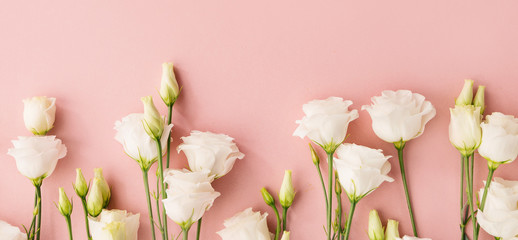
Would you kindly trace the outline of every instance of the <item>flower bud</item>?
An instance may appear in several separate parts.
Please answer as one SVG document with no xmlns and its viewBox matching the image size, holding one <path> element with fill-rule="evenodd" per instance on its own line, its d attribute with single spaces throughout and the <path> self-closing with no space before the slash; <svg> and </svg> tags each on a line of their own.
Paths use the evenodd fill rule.
<svg viewBox="0 0 518 240">
<path fill-rule="evenodd" d="M 64 216 L 70 216 L 72 212 L 73 207 L 70 200 L 68 198 L 63 188 L 59 188 L 59 198 L 58 209 L 60 213 Z"/>
<path fill-rule="evenodd" d="M 339 181 L 338 174 L 335 170 L 335 192 L 336 194 L 341 195 L 342 191 L 342 187 Z"/>
<path fill-rule="evenodd" d="M 146 132 L 151 138 L 156 139 L 160 139 L 162 135 L 164 128 L 164 120 L 154 105 L 153 100 L 151 96 L 143 97 L 141 99 L 144 105 L 144 118 L 143 122 L 144 128 Z"/>
<path fill-rule="evenodd" d="M 162 78 L 161 82 L 160 95 L 162 99 L 167 106 L 170 106 L 174 104 L 178 96 L 180 91 L 179 88 L 174 72 L 173 63 L 163 63 L 162 66 Z"/>
<path fill-rule="evenodd" d="M 384 235 L 384 231 L 383 226 L 380 219 L 377 211 L 375 210 L 371 210 L 369 214 L 369 215 L 368 235 L 370 240 L 384 240 L 385 236 Z"/>
<path fill-rule="evenodd" d="M 385 235 L 385 240 L 395 240 L 399 239 L 399 233 L 398 228 L 399 222 L 391 219 L 389 219 L 387 225 Z"/>
<path fill-rule="evenodd" d="M 290 232 L 288 231 L 284 231 L 282 236 L 281 240 L 289 240 L 290 238 Z"/>
<path fill-rule="evenodd" d="M 76 193 L 79 197 L 84 198 L 85 198 L 88 192 L 88 188 L 89 189 L 85 179 L 82 173 L 80 168 L 77 168 L 76 171 L 76 180 L 73 186 Z"/>
<path fill-rule="evenodd" d="M 318 155 L 314 149 L 311 143 L 309 143 L 310 150 L 311 152 L 312 160 L 315 165 L 318 165 L 320 161 L 320 160 Z"/>
<path fill-rule="evenodd" d="M 100 181 L 100 187 L 103 199 L 103 208 L 107 207 L 110 201 L 111 197 L 110 187 L 109 186 L 106 180 L 104 179 L 102 171 L 102 168 L 95 168 L 94 171 L 94 180 L 97 179 L 101 180 Z"/>
<path fill-rule="evenodd" d="M 485 99 L 484 94 L 485 86 L 478 86 L 477 92 L 474 99 L 473 105 L 476 107 L 480 107 L 480 114 L 483 115 L 485 108 Z"/>
<path fill-rule="evenodd" d="M 55 104 L 56 98 L 48 98 L 43 96 L 41 97 L 34 97 L 23 100 L 24 106 L 24 114 L 23 112 L 25 127 L 35 135 L 45 135 L 53 126 L 55 120 L 55 116 L 56 108 Z"/>
<path fill-rule="evenodd" d="M 102 184 L 100 179 L 98 178 L 94 178 L 92 188 L 91 186 L 90 192 L 87 199 L 87 210 L 89 214 L 93 217 L 97 217 L 101 212 L 103 208 L 103 196 L 101 188 L 102 188 Z"/>
<path fill-rule="evenodd" d="M 261 190 L 261 193 L 264 200 L 266 204 L 273 207 L 275 205 L 275 201 L 272 196 L 266 189 L 266 188 L 263 187 Z"/>
<path fill-rule="evenodd" d="M 279 194 L 279 199 L 281 204 L 284 208 L 288 208 L 292 205 L 295 194 L 294 188 L 292 182 L 292 171 L 290 170 L 286 170 L 285 173 L 284 178 Z"/>
<path fill-rule="evenodd" d="M 455 105 L 472 105 L 473 93 L 473 80 L 467 79 L 465 79 L 465 83 L 461 92 L 457 99 L 455 101 Z"/>
</svg>

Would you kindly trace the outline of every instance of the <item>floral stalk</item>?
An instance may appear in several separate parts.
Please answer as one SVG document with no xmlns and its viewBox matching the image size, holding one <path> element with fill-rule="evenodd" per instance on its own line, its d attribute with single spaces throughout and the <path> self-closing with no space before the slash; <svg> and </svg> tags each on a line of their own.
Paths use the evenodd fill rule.
<svg viewBox="0 0 518 240">
<path fill-rule="evenodd" d="M 465 190 L 464 185 L 464 169 L 468 166 L 465 166 L 465 164 L 463 160 L 463 158 L 461 155 L 461 160 L 460 189 L 460 210 L 461 224 L 460 223 L 461 230 L 461 240 L 464 240 L 467 236 L 466 237 L 465 227 L 467 221 L 466 218 L 467 218 L 464 213 L 464 194 Z"/>
<path fill-rule="evenodd" d="M 88 240 L 90 240 L 92 239 L 90 231 L 89 223 L 88 218 L 88 214 L 86 198 L 85 197 L 81 197 L 82 204 L 83 208 L 84 214 L 85 223 L 87 236 Z"/>
<path fill-rule="evenodd" d="M 167 197 L 166 193 L 166 189 L 164 181 L 163 170 L 163 162 L 161 158 L 162 154 L 162 148 L 160 138 L 156 138 L 155 140 L 157 144 L 158 154 L 159 178 L 161 189 L 161 193 L 162 199 L 166 199 Z M 163 238 L 167 240 L 168 238 L 168 233 L 167 218 L 165 210 L 165 208 L 162 203 L 163 210 L 162 213 L 162 217 L 163 221 L 162 226 Z M 157 199 L 159 198 L 157 195 Z"/>
<path fill-rule="evenodd" d="M 38 199 L 37 204 L 38 212 L 37 223 L 35 227 L 36 231 L 36 240 L 38 240 L 40 239 L 41 227 L 41 215 L 42 209 L 41 198 L 42 200 L 41 193 L 41 182 L 38 182 L 40 183 L 35 185 Z"/>
<path fill-rule="evenodd" d="M 69 233 L 69 239 L 72 240 L 73 240 L 72 229 L 71 220 L 70 216 L 66 216 L 65 218 L 66 218 L 67 225 Z"/>
<path fill-rule="evenodd" d="M 351 202 L 348 218 L 345 235 L 345 239 L 348 240 L 349 238 L 351 227 L 352 220 L 355 209 L 358 202 L 357 200 L 350 200 L 350 204 Z"/>
<path fill-rule="evenodd" d="M 167 143 L 167 151 L 166 168 L 169 168 L 170 164 L 170 152 L 171 138 L 171 134 L 168 134 Z M 170 105 L 168 105 L 167 125 L 170 125 L 172 121 L 172 111 L 174 103 Z"/>
<path fill-rule="evenodd" d="M 469 209 L 470 209 L 473 226 L 474 234 L 473 238 L 474 240 L 478 239 L 478 237 L 476 233 L 476 226 L 477 224 L 474 210 L 473 197 L 473 191 L 472 186 L 470 183 L 472 179 L 471 178 L 470 172 L 468 167 L 465 167 L 465 171 L 467 186 L 468 184 L 467 188 L 468 196 L 467 194 Z M 463 156 L 464 166 L 468 166 L 469 162 L 469 156 Z"/>
<path fill-rule="evenodd" d="M 155 230 L 153 212 L 151 202 L 149 187 L 148 178 L 148 173 L 149 169 L 142 169 L 144 185 L 145 189 L 147 202 L 148 208 L 148 213 L 150 221 L 150 225 L 152 233 L 152 236 L 153 240 L 156 240 Z"/>
<path fill-rule="evenodd" d="M 413 213 L 411 202 L 409 195 L 408 187 L 406 177 L 404 165 L 403 155 L 403 151 L 405 144 L 406 143 L 401 143 L 403 144 L 395 144 L 395 146 L 398 152 L 398 155 L 400 168 L 402 179 L 403 185 L 404 187 L 407 204 L 408 209 L 410 216 L 413 232 L 414 236 L 418 236 Z"/>
<path fill-rule="evenodd" d="M 202 222 L 202 218 L 200 218 L 197 223 L 197 229 L 196 240 L 199 240 L 200 238 L 201 228 Z"/>
<path fill-rule="evenodd" d="M 486 203 L 487 196 L 494 172 L 496 171 L 497 167 L 494 167 L 488 166 L 489 170 L 488 175 L 484 189 L 484 190 L 481 202 L 479 207 L 479 211 L 483 211 L 485 206 L 485 201 Z M 476 232 L 478 236 L 478 234 L 480 230 L 480 226 L 477 222 Z"/>
<path fill-rule="evenodd" d="M 333 187 L 333 179 L 334 181 L 333 174 L 334 170 L 333 169 L 333 158 L 334 150 L 333 152 L 329 152 L 327 153 L 328 157 L 328 167 L 329 165 L 328 172 L 328 176 L 329 174 L 328 181 L 328 193 L 327 198 L 328 202 L 327 207 L 327 224 L 328 236 L 328 240 L 331 240 L 331 236 L 332 218 L 332 207 Z"/>
</svg>

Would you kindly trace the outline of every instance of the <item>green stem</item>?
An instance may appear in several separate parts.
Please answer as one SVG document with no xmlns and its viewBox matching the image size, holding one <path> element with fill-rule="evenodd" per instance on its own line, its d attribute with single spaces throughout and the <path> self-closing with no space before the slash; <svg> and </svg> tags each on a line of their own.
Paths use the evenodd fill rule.
<svg viewBox="0 0 518 240">
<path fill-rule="evenodd" d="M 338 216 L 336 217 L 338 221 L 338 238 L 336 239 L 341 239 L 342 237 L 342 229 L 343 231 L 342 224 L 342 210 L 341 193 L 340 195 L 337 191 L 336 196 L 337 200 Z"/>
<path fill-rule="evenodd" d="M 157 144 L 158 155 L 159 175 L 159 180 L 161 184 L 161 191 L 162 199 L 166 199 L 167 198 L 166 194 L 165 187 L 163 172 L 162 150 L 161 141 L 160 143 L 160 138 L 158 138 L 154 140 Z M 163 224 L 162 226 L 164 239 L 167 240 L 168 238 L 168 233 L 167 218 L 164 206 L 162 202 L 162 214 Z M 157 198 L 158 200 L 158 195 Z"/>
<path fill-rule="evenodd" d="M 351 204 L 349 213 L 348 218 L 346 229 L 345 238 L 347 240 L 349 239 L 349 235 L 350 233 L 351 227 L 353 216 L 357 202 L 358 201 L 352 200 L 351 199 Z"/>
<path fill-rule="evenodd" d="M 171 136 L 170 132 L 166 134 L 168 134 L 167 145 L 167 153 L 166 168 L 169 168 L 170 164 L 170 150 L 171 140 Z M 172 121 L 172 111 L 174 103 L 169 106 L 168 107 L 168 111 L 167 124 L 170 125 Z"/>
<path fill-rule="evenodd" d="M 28 239 L 33 239 L 33 236 L 35 232 L 36 228 L 36 221 L 37 215 L 34 215 L 33 213 L 33 219 L 32 217 L 31 225 L 29 229 L 28 235 L 29 235 Z M 38 206 L 38 194 L 36 188 L 35 191 L 35 196 L 33 212 Z"/>
<path fill-rule="evenodd" d="M 277 223 L 276 228 L 275 240 L 278 240 L 280 236 L 281 228 L 281 221 L 278 210 L 277 209 L 275 205 L 273 204 L 271 205 L 270 205 L 273 209 L 276 216 Z"/>
<path fill-rule="evenodd" d="M 65 218 L 66 218 L 69 234 L 69 239 L 72 240 L 73 240 L 72 229 L 71 220 L 70 216 L 66 216 Z"/>
<path fill-rule="evenodd" d="M 197 223 L 197 229 L 196 240 L 199 240 L 200 238 L 201 228 L 202 222 L 202 218 L 200 218 Z"/>
<path fill-rule="evenodd" d="M 415 223 L 414 216 L 411 203 L 409 196 L 408 186 L 407 183 L 404 165 L 403 155 L 403 151 L 404 145 L 399 148 L 396 147 L 398 154 L 400 168 L 402 179 L 403 184 L 405 192 L 406 199 L 409 213 L 410 215 L 413 232 L 414 236 L 418 238 L 418 236 Z"/>
<path fill-rule="evenodd" d="M 471 216 L 473 225 L 473 234 L 474 232 L 473 240 L 477 240 L 478 238 L 476 234 L 476 225 L 477 223 L 476 218 L 474 212 L 473 195 L 472 188 L 470 183 L 471 181 L 471 177 L 469 172 L 469 168 L 465 168 L 465 171 L 466 179 L 468 187 L 467 186 L 468 191 L 468 195 L 467 195 L 469 207 L 471 212 Z M 469 156 L 463 156 L 465 165 L 468 166 Z"/>
<path fill-rule="evenodd" d="M 462 158 L 462 155 L 461 158 L 461 172 L 460 191 L 460 206 L 461 226 L 461 240 L 464 240 L 466 235 L 465 228 L 465 223 L 464 204 L 464 191 L 465 193 L 464 184 L 464 171 L 465 167 L 466 167 Z"/>
<path fill-rule="evenodd" d="M 334 152 L 330 152 L 332 153 L 327 153 L 328 157 L 328 167 L 329 165 L 328 172 L 329 177 L 328 180 L 328 193 L 327 197 L 328 201 L 327 210 L 327 224 L 328 236 L 328 240 L 331 240 L 332 219 L 332 208 L 333 178 L 333 156 Z"/>
<path fill-rule="evenodd" d="M 285 231 L 287 227 L 287 212 L 289 207 L 283 207 L 283 214 L 282 218 L 283 220 L 283 224 L 282 231 Z"/>
<path fill-rule="evenodd" d="M 319 165 L 315 164 L 315 165 L 317 169 L 322 186 L 323 191 L 324 191 L 325 202 L 326 208 L 326 212 L 328 208 L 328 201 L 327 192 L 324 181 Z"/>
<path fill-rule="evenodd" d="M 163 230 L 163 227 L 161 215 L 160 210 L 160 200 L 159 202 L 160 196 L 160 186 L 159 181 L 157 178 L 156 190 L 156 194 L 155 198 L 156 202 L 156 207 L 159 229 L 161 233 L 162 239 L 166 239 L 165 238 Z M 158 176 L 157 177 L 158 179 Z"/>
<path fill-rule="evenodd" d="M 188 240 L 188 234 L 189 228 L 186 229 L 182 228 L 182 230 L 183 240 Z"/>
<path fill-rule="evenodd" d="M 494 172 L 496 171 L 496 168 L 488 167 L 489 169 L 488 175 L 484 189 L 483 195 L 482 199 L 481 204 L 479 207 L 479 211 L 483 211 L 484 209 L 487 196 Z M 480 226 L 477 222 L 477 229 L 476 227 L 477 237 L 480 229 Z"/>
<path fill-rule="evenodd" d="M 36 185 L 36 190 L 38 198 L 38 217 L 36 231 L 36 240 L 38 240 L 40 239 L 41 227 L 41 223 L 42 207 L 41 198 L 42 200 L 41 189 L 41 185 Z"/>
<path fill-rule="evenodd" d="M 146 169 L 142 169 L 143 177 L 144 184 L 147 202 L 148 208 L 148 212 L 152 234 L 152 239 L 155 240 L 156 240 L 155 230 L 154 221 L 151 202 L 149 186 L 148 179 L 148 173 L 149 169 L 145 170 Z"/>
<path fill-rule="evenodd" d="M 90 232 L 88 217 L 87 205 L 86 201 L 86 197 L 81 197 L 82 203 L 84 214 L 86 228 L 87 238 L 90 240 L 92 239 Z"/>
</svg>

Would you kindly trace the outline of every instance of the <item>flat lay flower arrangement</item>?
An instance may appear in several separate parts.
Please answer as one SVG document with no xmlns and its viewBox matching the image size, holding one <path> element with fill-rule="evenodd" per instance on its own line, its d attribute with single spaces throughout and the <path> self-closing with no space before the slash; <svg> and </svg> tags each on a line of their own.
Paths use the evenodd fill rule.
<svg viewBox="0 0 518 240">
<path fill-rule="evenodd" d="M 405 162 L 413 160 L 404 158 L 404 150 L 408 142 L 424 134 L 426 125 L 436 116 L 436 109 L 423 95 L 407 90 L 387 90 L 372 98 L 372 104 L 360 107 L 369 114 L 372 121 L 372 129 L 376 136 L 397 150 L 398 166 L 392 166 L 388 160 L 393 157 L 383 153 L 380 146 L 363 146 L 347 140 L 349 123 L 360 117 L 357 109 L 350 109 L 352 101 L 337 97 L 313 100 L 302 105 L 304 115 L 296 124 L 293 135 L 308 140 L 309 144 L 305 166 L 310 167 L 313 162 L 318 186 L 322 188 L 322 201 L 313 203 L 325 206 L 325 219 L 321 219 L 323 229 L 292 229 L 289 225 L 290 206 L 297 203 L 297 192 L 291 178 L 300 176 L 288 169 L 278 190 L 273 192 L 268 186 L 257 190 L 257 194 L 274 213 L 275 229 L 269 229 L 267 222 L 268 214 L 247 208 L 237 213 L 231 213 L 223 223 L 216 223 L 202 217 L 222 195 L 212 187 L 213 181 L 221 181 L 245 156 L 239 149 L 237 140 L 225 134 L 192 130 L 189 136 L 184 136 L 175 151 L 171 146 L 173 126 L 173 109 L 183 90 L 177 83 L 172 63 L 163 63 L 162 68 L 162 79 L 159 91 L 161 100 L 168 110 L 166 114 L 159 113 L 152 96 L 142 97 L 143 112 L 129 114 L 114 122 L 114 137 L 127 156 L 126 163 L 140 168 L 145 192 L 137 195 L 147 202 L 147 212 L 138 213 L 108 208 L 112 196 L 110 183 L 105 179 L 102 168 L 85 170 L 94 172 L 93 179 L 85 179 L 82 169 L 76 168 L 76 178 L 72 179 L 74 192 L 65 192 L 64 188 L 43 192 L 41 187 L 59 166 L 59 160 L 67 155 L 67 146 L 56 136 L 46 134 L 59 122 L 55 122 L 57 99 L 48 97 L 34 97 L 24 100 L 24 123 L 33 136 L 21 136 L 14 140 L 8 154 L 15 160 L 18 171 L 27 178 L 34 188 L 34 206 L 17 206 L 32 208 L 32 215 L 23 223 L 8 223 L 0 220 L 0 240 L 42 239 L 42 204 L 51 204 L 42 200 L 42 194 L 54 195 L 56 210 L 62 215 L 69 234 L 61 239 L 134 240 L 138 238 L 140 218 L 146 218 L 152 231 L 144 239 L 188 239 L 190 230 L 196 232 L 196 239 L 206 239 L 201 233 L 202 223 L 220 224 L 223 228 L 216 233 L 224 240 L 289 240 L 291 231 L 322 231 L 322 239 L 333 240 L 350 239 L 350 232 L 365 229 L 353 225 L 354 215 L 361 214 L 370 216 L 365 237 L 371 240 L 402 240 L 430 239 L 419 234 L 409 187 L 415 179 L 406 178 Z M 459 236 L 462 240 L 478 240 L 481 229 L 498 239 L 505 240 L 518 239 L 518 182 L 492 176 L 498 168 L 514 161 L 518 154 L 518 118 L 498 112 L 485 115 L 484 86 L 479 86 L 474 95 L 472 80 L 465 80 L 464 86 L 450 109 L 449 135 L 451 144 L 458 150 L 460 155 Z M 404 195 L 393 197 L 405 202 L 408 211 L 383 222 L 376 209 L 366 212 L 356 211 L 356 207 L 376 189 L 392 183 L 397 174 L 401 176 Z M 477 153 L 487 160 L 488 175 L 482 190 L 473 189 L 475 165 L 482 165 L 473 158 Z M 411 235 L 399 236 L 399 219 L 408 218 L 412 229 Z M 185 154 L 188 164 L 187 168 L 173 168 L 171 162 L 177 154 Z M 83 226 L 71 226 L 71 214 L 81 214 L 84 218 Z M 84 234 L 75 237 L 71 228 L 84 228 Z M 176 223 L 182 232 L 174 232 L 169 226 Z M 150 174 L 156 174 L 156 182 L 150 182 Z M 157 172 L 149 170 L 156 165 Z"/>
</svg>

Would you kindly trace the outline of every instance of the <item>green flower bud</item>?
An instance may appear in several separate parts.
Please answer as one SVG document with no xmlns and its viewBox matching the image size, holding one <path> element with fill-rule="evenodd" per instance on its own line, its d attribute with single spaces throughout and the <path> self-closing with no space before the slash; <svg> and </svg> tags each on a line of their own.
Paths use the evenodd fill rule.
<svg viewBox="0 0 518 240">
<path fill-rule="evenodd" d="M 395 240 L 399 239 L 399 233 L 398 228 L 399 222 L 394 220 L 389 219 L 387 225 L 385 235 L 385 240 Z"/>
<path fill-rule="evenodd" d="M 485 107 L 485 99 L 484 94 L 485 86 L 479 86 L 477 90 L 477 92 L 474 99 L 473 105 L 476 107 L 480 107 L 480 111 L 481 115 L 484 113 Z"/>
<path fill-rule="evenodd" d="M 164 128 L 164 120 L 154 105 L 153 100 L 151 96 L 143 97 L 141 99 L 144 105 L 144 118 L 143 122 L 144 128 L 146 132 L 151 138 L 156 139 L 160 139 L 162 135 Z"/>
<path fill-rule="evenodd" d="M 290 238 L 290 232 L 288 231 L 284 231 L 282 236 L 281 240 L 289 240 Z"/>
<path fill-rule="evenodd" d="M 86 197 L 89 188 L 85 179 L 80 168 L 77 168 L 76 171 L 76 180 L 73 186 L 76 193 L 79 197 L 84 198 Z"/>
<path fill-rule="evenodd" d="M 461 92 L 457 99 L 455 101 L 455 105 L 470 105 L 472 104 L 473 94 L 473 83 L 474 81 L 469 79 L 465 79 L 465 83 Z"/>
<path fill-rule="evenodd" d="M 369 214 L 369 215 L 368 235 L 370 240 L 384 240 L 384 231 L 383 226 L 380 219 L 377 211 L 375 210 L 371 210 Z"/>
<path fill-rule="evenodd" d="M 89 214 L 93 217 L 97 217 L 101 212 L 103 208 L 103 196 L 101 188 L 102 188 L 102 184 L 100 179 L 98 178 L 94 178 L 92 187 L 91 188 L 87 198 L 87 210 Z"/>
<path fill-rule="evenodd" d="M 103 202 L 103 208 L 106 208 L 110 202 L 111 196 L 110 188 L 106 180 L 104 179 L 102 171 L 102 168 L 95 168 L 94 171 L 94 182 L 96 178 L 100 180 L 100 189 L 102 194 Z"/>
<path fill-rule="evenodd" d="M 266 204 L 270 206 L 274 206 L 275 205 L 275 201 L 272 196 L 266 189 L 266 188 L 263 187 L 261 190 L 261 193 L 264 200 Z"/>
<path fill-rule="evenodd" d="M 292 171 L 290 170 L 286 170 L 279 194 L 279 199 L 281 204 L 284 208 L 288 208 L 292 205 L 295 194 L 294 188 L 292 182 Z"/>
<path fill-rule="evenodd" d="M 340 183 L 339 180 L 337 172 L 335 170 L 335 193 L 339 195 L 341 195 L 342 192 L 342 188 Z"/>
<path fill-rule="evenodd" d="M 69 200 L 63 188 L 61 186 L 59 189 L 59 198 L 58 209 L 60 213 L 64 216 L 70 216 L 72 212 L 73 207 L 71 203 L 71 200 Z"/>
<path fill-rule="evenodd" d="M 318 155 L 314 149 L 311 143 L 309 143 L 310 150 L 311 152 L 312 160 L 315 165 L 318 165 L 320 161 L 320 160 Z"/>
<path fill-rule="evenodd" d="M 167 106 L 170 106 L 174 104 L 179 95 L 180 91 L 174 72 L 173 63 L 163 63 L 162 66 L 162 74 L 161 87 L 159 92 L 162 99 Z"/>
</svg>

